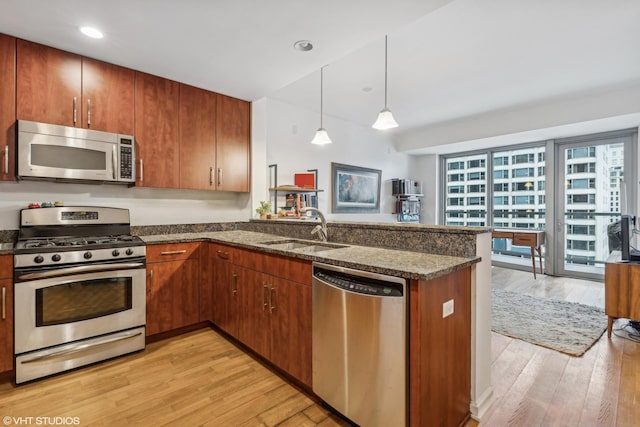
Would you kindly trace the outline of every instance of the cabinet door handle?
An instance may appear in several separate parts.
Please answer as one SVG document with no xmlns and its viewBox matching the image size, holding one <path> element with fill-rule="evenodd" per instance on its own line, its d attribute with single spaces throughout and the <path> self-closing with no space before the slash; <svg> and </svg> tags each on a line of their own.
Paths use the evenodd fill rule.
<svg viewBox="0 0 640 427">
<path fill-rule="evenodd" d="M 218 186 L 221 186 L 222 176 L 222 169 L 220 168 L 217 169 L 218 181 Z"/>
<path fill-rule="evenodd" d="M 267 295 L 266 295 L 269 290 L 269 288 L 264 282 L 262 285 L 263 309 L 264 312 L 270 304 L 267 301 Z"/>
<path fill-rule="evenodd" d="M 4 173 L 7 174 L 9 173 L 9 146 L 7 145 L 5 145 L 4 154 Z"/>
<path fill-rule="evenodd" d="M 5 320 L 6 318 L 6 287 L 3 287 L 2 290 L 2 320 Z"/>
<path fill-rule="evenodd" d="M 276 308 L 277 307 L 273 304 L 275 297 L 274 299 L 275 289 L 273 286 L 270 288 L 269 295 L 269 307 L 270 313 L 274 313 L 273 312 Z"/>
<path fill-rule="evenodd" d="M 212 186 L 214 185 L 213 168 L 214 167 L 210 167 L 209 176 L 209 182 L 210 186 Z"/>
<path fill-rule="evenodd" d="M 144 181 L 144 177 L 143 160 L 141 159 L 139 159 L 140 178 L 140 182 L 142 182 Z"/>
<path fill-rule="evenodd" d="M 77 97 L 74 97 L 73 100 L 73 124 L 75 125 L 77 121 Z"/>
<path fill-rule="evenodd" d="M 88 128 L 91 124 L 91 102 L 89 98 L 87 101 L 87 122 Z"/>
<path fill-rule="evenodd" d="M 232 273 L 233 280 L 232 287 L 232 292 L 234 296 L 237 294 L 237 280 L 238 276 L 236 273 Z"/>
<path fill-rule="evenodd" d="M 161 252 L 161 255 L 172 255 L 183 254 L 187 252 L 188 251 L 184 249 L 182 250 L 164 251 Z"/>
<path fill-rule="evenodd" d="M 149 272 L 149 277 L 150 281 L 149 285 L 147 289 L 147 293 L 150 294 L 151 294 L 153 286 L 153 282 L 154 276 L 153 270 L 152 268 Z"/>
<path fill-rule="evenodd" d="M 217 250 L 217 255 L 218 253 L 219 258 L 225 259 L 229 259 L 229 253 L 225 251 L 219 250 Z"/>
</svg>

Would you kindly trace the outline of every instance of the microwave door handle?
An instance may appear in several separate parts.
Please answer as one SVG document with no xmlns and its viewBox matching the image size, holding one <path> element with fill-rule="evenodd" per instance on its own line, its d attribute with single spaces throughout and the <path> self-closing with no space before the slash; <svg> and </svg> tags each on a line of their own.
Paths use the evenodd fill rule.
<svg viewBox="0 0 640 427">
<path fill-rule="evenodd" d="M 112 161 L 113 173 L 112 173 L 114 181 L 115 180 L 117 180 L 117 147 L 115 144 L 112 148 Z"/>
</svg>

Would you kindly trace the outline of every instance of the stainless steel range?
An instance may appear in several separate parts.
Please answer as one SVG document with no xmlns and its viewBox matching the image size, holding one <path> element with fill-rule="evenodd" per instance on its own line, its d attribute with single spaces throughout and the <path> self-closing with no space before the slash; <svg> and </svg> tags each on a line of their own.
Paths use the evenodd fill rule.
<svg viewBox="0 0 640 427">
<path fill-rule="evenodd" d="M 142 239 L 131 235 L 128 209 L 96 207 L 53 207 L 37 209 L 25 209 L 21 211 L 19 238 L 14 249 L 15 317 L 15 371 L 17 384 L 139 350 L 145 348 L 145 329 L 146 249 Z"/>
</svg>

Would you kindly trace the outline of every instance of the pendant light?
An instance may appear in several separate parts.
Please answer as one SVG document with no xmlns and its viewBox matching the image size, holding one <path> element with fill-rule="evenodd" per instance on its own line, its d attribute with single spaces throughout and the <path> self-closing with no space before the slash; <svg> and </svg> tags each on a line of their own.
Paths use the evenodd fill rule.
<svg viewBox="0 0 640 427">
<path fill-rule="evenodd" d="M 383 130 L 394 128 L 399 126 L 393 117 L 392 113 L 387 107 L 387 35 L 385 35 L 385 98 L 384 109 L 380 112 L 376 121 L 372 126 L 374 129 Z"/>
<path fill-rule="evenodd" d="M 315 136 L 311 142 L 313 144 L 319 145 L 323 145 L 333 143 L 329 137 L 327 131 L 323 127 L 323 71 L 324 67 L 321 67 L 320 92 L 320 128 L 316 132 Z"/>
</svg>

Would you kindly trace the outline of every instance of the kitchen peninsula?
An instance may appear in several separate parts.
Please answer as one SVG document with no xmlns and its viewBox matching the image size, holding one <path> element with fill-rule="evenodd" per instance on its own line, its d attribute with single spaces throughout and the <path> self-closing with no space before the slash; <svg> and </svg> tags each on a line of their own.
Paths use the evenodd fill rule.
<svg viewBox="0 0 640 427">
<path fill-rule="evenodd" d="M 443 260 L 448 256 L 456 258 L 460 262 L 460 258 L 474 259 L 468 267 L 471 274 L 471 305 L 469 318 L 471 322 L 471 415 L 475 418 L 480 418 L 492 404 L 494 398 L 491 383 L 490 325 L 491 321 L 490 300 L 491 272 L 490 268 L 491 234 L 490 229 L 473 227 L 445 227 L 432 225 L 359 222 L 329 222 L 329 242 L 357 246 L 363 255 L 354 259 L 355 247 L 323 252 L 322 262 L 334 257 L 333 264 L 388 274 L 395 274 L 412 279 L 418 282 L 435 278 L 440 275 L 446 275 L 448 267 L 434 263 L 436 259 Z M 303 220 L 253 220 L 236 223 L 235 230 L 250 231 L 297 239 L 309 239 L 316 222 Z M 166 241 L 187 241 L 196 237 L 194 233 L 206 233 L 224 229 L 216 226 L 194 225 L 196 226 L 163 226 L 134 228 L 134 233 L 140 234 L 148 243 Z M 376 257 L 373 253 L 377 246 L 379 253 L 393 254 L 380 264 L 375 264 Z M 310 261 L 317 260 L 311 255 L 297 254 L 298 259 Z M 441 302 L 439 307 L 431 307 L 442 314 Z M 234 244 L 243 245 L 247 243 L 242 241 Z M 275 251 L 264 247 L 259 250 Z M 374 251 L 365 256 L 365 251 Z"/>
<path fill-rule="evenodd" d="M 427 425 L 429 419 L 441 419 L 448 425 L 458 425 L 479 407 L 478 395 L 490 403 L 491 391 L 476 394 L 485 371 L 480 371 L 478 359 L 485 357 L 474 347 L 480 340 L 476 329 L 483 299 L 479 299 L 486 284 L 481 277 L 483 235 L 489 248 L 490 230 L 472 228 L 366 223 L 329 223 L 330 249 L 311 252 L 293 249 L 279 249 L 273 242 L 309 240 L 314 221 L 252 221 L 235 223 L 132 227 L 132 231 L 146 241 L 150 253 L 147 266 L 147 279 L 149 287 L 149 272 L 155 268 L 172 264 L 171 271 L 178 271 L 184 262 L 193 275 L 179 276 L 176 283 L 171 283 L 172 274 L 165 275 L 167 280 L 161 282 L 161 274 L 148 292 L 162 292 L 172 286 L 186 286 L 188 276 L 199 278 L 197 288 L 187 292 L 195 303 L 197 317 L 185 321 L 178 312 L 173 319 L 163 320 L 156 330 L 160 334 L 198 322 L 211 321 L 230 338 L 244 346 L 307 391 L 311 391 L 310 327 L 311 263 L 315 261 L 406 278 L 409 282 L 409 337 L 410 425 Z M 264 280 L 271 282 L 277 307 L 274 317 L 254 317 L 249 312 L 262 316 L 262 286 L 256 286 L 252 297 L 253 284 Z M 454 299 L 455 313 L 443 317 L 443 303 Z M 229 313 L 230 300 L 224 291 L 231 295 L 238 294 L 238 305 Z M 151 258 L 155 247 L 172 256 Z M 148 304 L 148 326 L 154 322 L 153 304 Z M 257 300 L 259 308 L 250 310 L 252 302 Z M 265 334 L 256 334 L 256 330 L 266 330 Z"/>
</svg>

